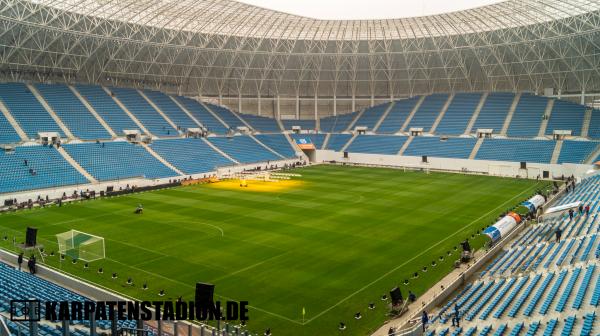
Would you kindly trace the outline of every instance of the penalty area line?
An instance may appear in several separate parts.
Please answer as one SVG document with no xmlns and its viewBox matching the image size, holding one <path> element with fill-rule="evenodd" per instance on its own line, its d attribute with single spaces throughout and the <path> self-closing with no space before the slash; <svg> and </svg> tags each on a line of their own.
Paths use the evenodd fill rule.
<svg viewBox="0 0 600 336">
<path fill-rule="evenodd" d="M 508 203 L 521 196 L 526 192 L 528 192 L 538 186 L 540 182 L 538 182 L 531 187 L 526 189 L 505 202 L 476 219 L 454 233 L 441 240 L 427 249 L 401 264 L 386 273 L 339 301 L 335 304 L 301 324 L 305 325 L 325 314 L 346 301 L 378 282 L 386 278 L 390 275 L 414 260 L 418 258 L 452 237 L 453 237 L 483 218 L 489 215 L 500 208 L 505 206 Z"/>
</svg>

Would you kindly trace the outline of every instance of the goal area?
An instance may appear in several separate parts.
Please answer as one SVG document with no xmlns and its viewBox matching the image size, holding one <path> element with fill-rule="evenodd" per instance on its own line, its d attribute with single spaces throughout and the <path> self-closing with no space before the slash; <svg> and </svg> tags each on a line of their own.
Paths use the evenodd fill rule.
<svg viewBox="0 0 600 336">
<path fill-rule="evenodd" d="M 104 238 L 98 236 L 75 230 L 71 230 L 56 235 L 58 244 L 59 253 L 70 257 L 74 259 L 90 262 L 105 258 L 105 247 Z"/>
</svg>

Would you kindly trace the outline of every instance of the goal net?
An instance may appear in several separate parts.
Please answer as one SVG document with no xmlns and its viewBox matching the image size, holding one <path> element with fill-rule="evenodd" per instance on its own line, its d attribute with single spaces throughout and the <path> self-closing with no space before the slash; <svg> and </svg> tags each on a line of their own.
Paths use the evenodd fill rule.
<svg viewBox="0 0 600 336">
<path fill-rule="evenodd" d="M 510 177 L 514 177 L 516 175 L 514 167 L 513 167 L 509 165 L 498 165 L 490 164 L 488 167 L 488 174 L 494 176 Z"/>
<path fill-rule="evenodd" d="M 70 230 L 56 235 L 60 254 L 66 255 L 74 259 L 76 259 L 89 262 L 105 258 L 105 247 L 104 238 L 75 230 Z"/>
</svg>

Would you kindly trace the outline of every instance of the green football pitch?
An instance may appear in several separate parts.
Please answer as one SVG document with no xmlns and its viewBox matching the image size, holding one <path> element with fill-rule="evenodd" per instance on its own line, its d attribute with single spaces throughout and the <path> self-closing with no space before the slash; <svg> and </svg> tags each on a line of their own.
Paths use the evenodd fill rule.
<svg viewBox="0 0 600 336">
<path fill-rule="evenodd" d="M 410 290 L 420 295 L 450 271 L 459 254 L 455 249 L 467 237 L 476 248 L 483 246 L 485 237 L 477 234 L 501 213 L 517 205 L 546 184 L 529 180 L 442 173 L 430 173 L 374 168 L 330 166 L 323 165 L 294 170 L 300 183 L 286 189 L 257 192 L 250 188 L 219 188 L 218 184 L 188 186 L 83 202 L 67 205 L 0 215 L 0 234 L 23 241 L 26 226 L 38 227 L 38 241 L 46 246 L 46 252 L 57 251 L 56 234 L 73 229 L 104 237 L 106 245 L 106 258 L 93 262 L 85 270 L 81 261 L 74 264 L 68 259 L 60 264 L 58 255 L 46 257 L 46 264 L 137 299 L 149 300 L 185 298 L 192 301 L 196 281 L 216 284 L 215 299 L 250 301 L 248 330 L 261 334 L 268 326 L 275 335 L 367 335 L 389 318 L 387 303 L 379 299 L 399 284 L 404 295 Z M 144 207 L 143 215 L 134 215 L 133 211 L 140 202 Z M 12 238 L 1 242 L 3 248 L 12 248 Z M 347 329 L 340 333 L 337 328 L 339 322 L 345 322 Z M 165 289 L 166 297 L 158 297 L 159 289 Z M 355 312 L 362 312 L 362 319 L 354 320 Z M 133 287 L 125 283 L 130 276 L 134 281 Z M 149 290 L 141 290 L 142 283 L 148 283 Z M 369 302 L 375 303 L 376 309 L 367 309 Z M 118 279 L 110 279 L 113 272 L 118 272 Z M 100 266 L 104 269 L 103 275 L 96 272 Z M 418 278 L 411 277 L 417 271 Z"/>
</svg>

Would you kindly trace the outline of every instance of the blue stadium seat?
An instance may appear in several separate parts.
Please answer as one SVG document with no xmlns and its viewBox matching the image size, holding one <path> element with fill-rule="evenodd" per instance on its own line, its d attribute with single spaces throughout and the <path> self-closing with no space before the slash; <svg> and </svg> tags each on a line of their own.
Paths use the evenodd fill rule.
<svg viewBox="0 0 600 336">
<path fill-rule="evenodd" d="M 400 100 L 396 101 L 394 105 L 386 117 L 382 122 L 379 128 L 377 129 L 377 133 L 384 134 L 393 134 L 399 132 L 404 123 L 419 100 L 421 96 L 419 96 L 408 99 Z"/>
<path fill-rule="evenodd" d="M 176 125 L 181 129 L 194 128 L 199 127 L 194 120 L 187 115 L 169 96 L 161 92 L 157 91 L 147 90 L 143 90 L 144 94 Z"/>
<path fill-rule="evenodd" d="M 197 101 L 186 97 L 178 96 L 173 97 L 182 105 L 198 120 L 211 132 L 217 134 L 225 134 L 228 132 L 228 128 L 224 125 L 211 113 L 201 104 Z"/>
<path fill-rule="evenodd" d="M 19 83 L 0 83 L 0 98 L 4 104 L 23 130 L 31 140 L 38 137 L 38 132 L 57 132 L 64 138 L 63 132 L 46 110 L 29 90 L 25 84 Z"/>
<path fill-rule="evenodd" d="M 356 122 L 355 126 L 361 127 L 359 126 L 367 127 L 368 130 L 373 130 L 374 127 L 381 118 L 385 112 L 389 107 L 391 103 L 384 103 L 371 107 L 367 108 Z"/>
<path fill-rule="evenodd" d="M 477 129 L 493 129 L 494 134 L 499 134 L 503 126 L 503 125 L 514 99 L 514 94 L 506 92 L 493 92 L 489 93 L 483 106 L 472 129 L 472 133 L 475 133 Z"/>
<path fill-rule="evenodd" d="M 258 131 L 268 133 L 276 133 L 282 131 L 279 126 L 277 122 L 274 118 L 270 118 L 256 115 L 246 114 L 238 114 L 238 116 L 245 120 L 252 128 Z"/>
<path fill-rule="evenodd" d="M 284 157 L 288 158 L 292 158 L 296 156 L 296 152 L 294 148 L 292 148 L 289 142 L 283 134 L 259 134 L 254 136 L 259 141 L 270 148 Z"/>
<path fill-rule="evenodd" d="M 463 134 L 471 118 L 481 99 L 482 93 L 456 93 L 443 117 L 435 130 L 436 134 L 445 135 L 459 135 Z"/>
<path fill-rule="evenodd" d="M 530 140 L 508 139 L 485 139 L 477 152 L 476 159 L 481 160 L 511 161 L 516 162 L 527 162 L 550 163 L 555 145 L 555 141 L 545 140 Z"/>
<path fill-rule="evenodd" d="M 314 120 L 303 119 L 299 120 L 294 119 L 290 120 L 289 119 L 287 120 L 282 120 L 282 123 L 286 131 L 287 130 L 292 130 L 293 125 L 294 126 L 300 126 L 302 130 L 315 130 L 316 128 L 316 121 Z"/>
<path fill-rule="evenodd" d="M 354 113 L 341 114 L 341 115 L 326 117 L 320 119 L 320 130 L 323 132 L 330 133 L 343 132 L 349 127 L 352 122 L 357 116 L 359 112 L 352 112 Z"/>
<path fill-rule="evenodd" d="M 101 181 L 115 180 L 129 178 L 160 178 L 173 177 L 179 175 L 167 167 L 159 161 L 147 151 L 143 147 L 126 142 L 106 142 L 101 144 L 94 143 L 68 144 L 63 146 L 66 151 L 88 172 L 97 179 Z"/>
<path fill-rule="evenodd" d="M 54 85 L 46 84 L 37 84 L 36 88 L 61 120 L 76 137 L 84 140 L 105 139 L 110 139 L 111 136 L 102 125 L 89 111 L 70 89 L 66 85 L 58 84 Z"/>
<path fill-rule="evenodd" d="M 444 106 L 448 99 L 448 94 L 433 94 L 426 97 L 418 109 L 409 123 L 407 127 L 407 131 L 411 128 L 423 128 L 423 132 L 428 132 Z"/>
<path fill-rule="evenodd" d="M 232 137 L 209 137 L 207 140 L 231 157 L 241 163 L 252 163 L 268 161 L 280 160 L 283 159 L 265 148 L 248 136 L 234 136 Z"/>
<path fill-rule="evenodd" d="M 548 123 L 545 134 L 552 135 L 554 130 L 572 130 L 572 135 L 578 136 L 581 135 L 581 130 L 583 123 L 585 112 L 587 108 L 586 106 L 562 100 L 555 100 Z"/>
<path fill-rule="evenodd" d="M 534 137 L 538 135 L 543 116 L 548 103 L 549 98 L 536 96 L 529 94 L 523 93 L 517 105 L 507 132 L 508 136 L 521 137 Z"/>
<path fill-rule="evenodd" d="M 230 110 L 224 107 L 215 104 L 205 103 L 207 107 L 211 109 L 215 114 L 219 116 L 219 118 L 225 122 L 230 128 L 235 129 L 240 126 L 245 127 L 246 126 L 237 114 Z"/>
<path fill-rule="evenodd" d="M 467 159 L 469 156 L 477 140 L 473 138 L 449 138 L 446 140 L 442 140 L 438 137 L 418 136 L 413 139 L 403 154 L 405 156 L 419 156 L 426 155 L 431 157 L 450 158 L 456 158 Z"/>
<path fill-rule="evenodd" d="M 347 134 L 331 134 L 328 142 L 325 149 L 329 149 L 331 150 L 338 151 L 342 149 L 348 142 L 352 136 L 353 135 Z"/>
<path fill-rule="evenodd" d="M 359 153 L 379 154 L 396 155 L 406 141 L 408 137 L 402 136 L 376 135 L 359 135 L 352 142 L 347 149 L 348 152 Z"/>
<path fill-rule="evenodd" d="M 113 99 L 113 98 L 106 93 L 102 87 L 93 85 L 76 85 L 75 88 L 87 101 L 117 135 L 124 135 L 124 130 L 136 130 L 141 131 L 140 127 L 125 113 Z"/>
<path fill-rule="evenodd" d="M 4 193 L 38 189 L 88 183 L 87 179 L 82 175 L 65 160 L 55 148 L 44 146 L 26 146 L 15 148 L 14 152 L 0 151 L 0 193 Z M 27 159 L 27 165 L 24 164 Z"/>
<path fill-rule="evenodd" d="M 111 87 L 109 89 L 125 106 L 144 126 L 151 134 L 158 136 L 178 136 L 178 131 L 171 126 L 140 94 L 137 90 L 130 88 L 117 88 Z"/>
<path fill-rule="evenodd" d="M 600 142 L 592 141 L 580 141 L 564 140 L 562 146 L 560 155 L 557 163 L 577 163 L 581 164 L 597 149 L 600 144 Z"/>
<path fill-rule="evenodd" d="M 167 139 L 154 141 L 150 146 L 153 150 L 170 163 L 180 170 L 187 174 L 196 174 L 216 171 L 218 167 L 221 167 L 234 165 L 234 162 L 228 159 L 208 145 L 204 140 L 189 138 L 187 139 Z"/>
</svg>

